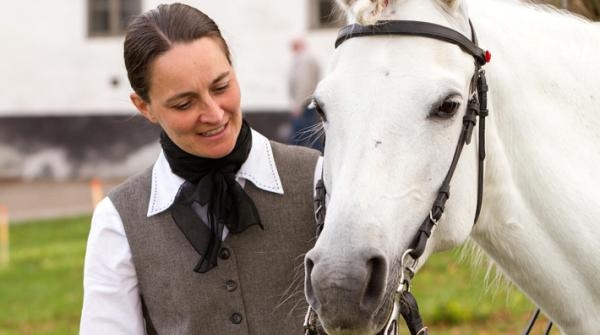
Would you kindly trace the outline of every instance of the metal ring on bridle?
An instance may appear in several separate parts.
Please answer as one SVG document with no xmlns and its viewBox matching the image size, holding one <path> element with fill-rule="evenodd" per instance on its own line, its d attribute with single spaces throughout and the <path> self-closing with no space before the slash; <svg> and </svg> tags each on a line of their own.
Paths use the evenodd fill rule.
<svg viewBox="0 0 600 335">
<path fill-rule="evenodd" d="M 393 306 L 391 314 L 385 327 L 382 334 L 385 335 L 394 335 L 398 334 L 398 327 L 400 312 L 400 293 L 395 292 L 393 302 Z"/>
<path fill-rule="evenodd" d="M 440 218 L 436 220 L 433 216 L 432 210 L 430 210 L 429 215 L 429 217 L 431 221 L 434 225 L 438 225 L 437 224 L 441 218 L 441 215 Z"/>
<path fill-rule="evenodd" d="M 427 329 L 427 327 L 423 327 L 422 329 L 418 331 L 416 335 L 420 335 L 427 334 L 428 327 Z"/>
<path fill-rule="evenodd" d="M 394 294 L 393 305 L 391 315 L 382 334 L 385 335 L 393 335 L 398 334 L 399 329 L 398 328 L 400 313 L 400 302 L 403 291 L 410 291 L 410 282 L 415 272 L 415 268 L 418 263 L 418 259 L 413 259 L 412 265 L 408 266 L 407 258 L 413 250 L 409 248 L 403 254 L 401 260 L 401 274 L 399 286 Z M 418 332 L 421 334 L 422 330 Z"/>
<path fill-rule="evenodd" d="M 411 267 L 405 266 L 405 261 L 407 256 L 410 256 L 410 253 L 414 250 L 412 249 L 407 249 L 403 254 L 401 260 L 401 267 L 403 268 L 407 268 L 414 269 L 414 267 L 416 267 L 418 263 L 418 259 L 413 259 L 413 263 Z"/>
<path fill-rule="evenodd" d="M 397 291 L 399 293 L 405 290 L 410 292 L 410 282 L 415 272 L 415 268 L 418 263 L 418 259 L 413 259 L 413 262 L 411 266 L 408 266 L 406 260 L 407 258 L 414 249 L 407 249 L 403 254 L 401 260 L 401 273 L 400 282 Z M 406 277 L 408 273 L 408 278 Z"/>
</svg>

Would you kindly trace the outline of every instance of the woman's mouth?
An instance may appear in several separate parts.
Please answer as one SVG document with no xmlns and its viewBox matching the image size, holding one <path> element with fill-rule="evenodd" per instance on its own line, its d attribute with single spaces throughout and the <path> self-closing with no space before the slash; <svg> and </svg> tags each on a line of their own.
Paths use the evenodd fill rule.
<svg viewBox="0 0 600 335">
<path fill-rule="evenodd" d="M 220 133 L 224 130 L 227 125 L 227 123 L 225 124 L 220 126 L 216 128 L 209 130 L 205 132 L 199 133 L 200 136 L 206 137 L 210 137 L 216 135 Z"/>
</svg>

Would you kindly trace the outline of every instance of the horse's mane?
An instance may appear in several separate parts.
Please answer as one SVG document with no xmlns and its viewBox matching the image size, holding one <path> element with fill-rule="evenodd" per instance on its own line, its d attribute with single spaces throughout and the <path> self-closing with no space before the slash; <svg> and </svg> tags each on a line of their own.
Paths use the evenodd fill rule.
<svg viewBox="0 0 600 335">
<path fill-rule="evenodd" d="M 535 3 L 528 0 L 470 0 L 471 14 L 476 20 L 477 29 L 486 30 L 487 40 L 481 43 L 491 44 L 492 51 L 506 58 L 516 75 L 529 76 L 530 81 L 542 89 L 556 90 L 556 86 L 562 86 L 560 93 L 562 99 L 572 99 L 570 109 L 577 113 L 588 108 L 578 108 L 577 91 L 596 92 L 589 87 L 597 84 L 597 73 L 600 73 L 600 64 L 596 59 L 600 49 L 600 26 L 583 17 L 549 5 Z M 596 117 L 588 115 L 585 120 L 600 127 L 600 114 Z"/>
<path fill-rule="evenodd" d="M 371 24 L 382 18 L 385 12 L 385 7 L 388 2 L 387 0 L 336 0 L 342 12 L 344 8 L 348 10 L 348 15 L 354 18 L 358 23 L 365 24 Z M 590 23 L 590 20 L 578 14 L 569 11 L 565 9 L 558 8 L 551 4 L 539 2 L 541 0 L 501 0 L 505 4 L 509 3 L 518 7 L 531 9 L 541 14 L 545 13 L 554 16 L 559 15 L 564 16 L 570 19 L 574 19 Z M 454 3 L 458 3 L 462 6 L 465 2 L 467 5 L 473 0 L 438 0 L 446 5 Z M 392 2 L 393 0 L 388 0 Z"/>
<path fill-rule="evenodd" d="M 568 20 L 573 20 L 588 23 L 592 23 L 591 20 L 579 14 L 554 6 L 554 5 L 533 0 L 492 0 L 488 2 L 484 1 L 488 5 L 494 6 L 493 3 L 498 3 L 502 5 L 511 5 L 514 10 L 528 10 L 528 15 L 532 15 L 532 19 L 541 19 L 543 18 L 552 20 L 556 20 L 557 16 L 562 17 Z M 473 0 L 468 0 L 469 2 L 473 2 Z M 511 6 L 507 6 L 508 9 Z"/>
<path fill-rule="evenodd" d="M 573 12 L 563 8 L 559 8 L 552 4 L 547 2 L 543 2 L 543 0 L 505 0 L 511 2 L 515 2 L 523 5 L 532 7 L 539 11 L 546 12 L 553 14 L 560 14 L 572 17 L 573 18 L 578 18 L 586 22 L 595 22 L 581 14 Z"/>
</svg>

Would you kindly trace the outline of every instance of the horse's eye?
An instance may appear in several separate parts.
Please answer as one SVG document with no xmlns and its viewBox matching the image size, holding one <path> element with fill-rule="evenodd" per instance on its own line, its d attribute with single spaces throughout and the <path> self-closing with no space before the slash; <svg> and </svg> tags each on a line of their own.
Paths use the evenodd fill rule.
<svg viewBox="0 0 600 335">
<path fill-rule="evenodd" d="M 315 109 L 315 110 L 319 115 L 322 118 L 323 122 L 327 122 L 327 119 L 325 113 L 317 100 L 313 98 L 309 106 L 310 107 Z"/>
<path fill-rule="evenodd" d="M 449 118 L 453 116 L 458 110 L 460 107 L 461 103 L 455 98 L 446 98 L 443 103 L 435 108 L 432 112 L 432 116 L 443 118 Z"/>
</svg>

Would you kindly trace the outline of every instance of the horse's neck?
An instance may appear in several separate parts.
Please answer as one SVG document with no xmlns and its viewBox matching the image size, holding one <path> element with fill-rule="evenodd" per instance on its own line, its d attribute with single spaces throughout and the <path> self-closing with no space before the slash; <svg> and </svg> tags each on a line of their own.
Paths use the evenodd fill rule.
<svg viewBox="0 0 600 335">
<path fill-rule="evenodd" d="M 488 153 L 486 165 L 486 182 L 483 211 L 473 236 L 505 273 L 553 318 L 567 334 L 582 334 L 596 332 L 600 325 L 600 265 L 597 261 L 600 251 L 600 96 L 600 63 L 596 60 L 600 51 L 600 29 L 557 14 L 537 14 L 527 9 L 519 9 L 510 3 L 476 0 L 471 3 L 471 15 L 482 46 L 491 50 L 494 60 L 486 66 L 490 91 L 490 125 L 488 129 Z"/>
</svg>

